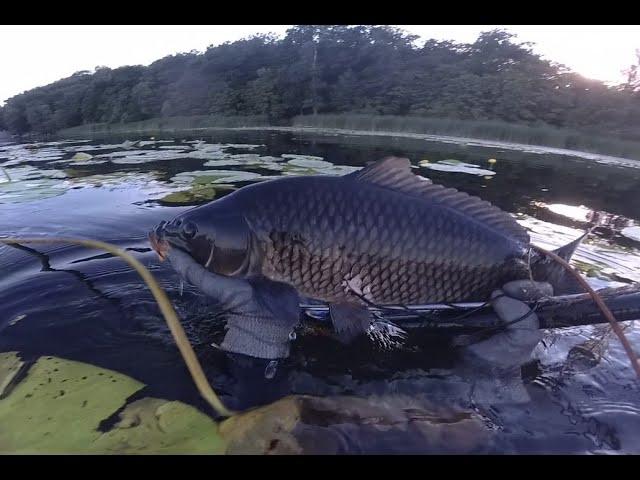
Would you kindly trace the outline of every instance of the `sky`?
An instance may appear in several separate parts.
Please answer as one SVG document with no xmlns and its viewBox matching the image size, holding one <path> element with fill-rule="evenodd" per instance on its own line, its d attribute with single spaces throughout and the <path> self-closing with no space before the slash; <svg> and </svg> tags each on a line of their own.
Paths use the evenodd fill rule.
<svg viewBox="0 0 640 480">
<path fill-rule="evenodd" d="M 273 33 L 282 36 L 291 25 L 166 25 L 160 26 L 110 25 L 34 25 L 0 25 L 0 105 L 10 97 L 35 87 L 48 84 L 82 70 L 92 70 L 97 66 L 117 67 L 127 65 L 147 65 L 167 55 L 194 50 L 203 51 L 209 46 L 239 39 L 255 33 Z M 635 50 L 640 48 L 640 26 L 569 25 L 396 25 L 426 40 L 430 38 L 468 43 L 475 40 L 480 32 L 502 27 L 517 35 L 517 40 L 535 43 L 533 50 L 545 58 L 561 63 L 586 77 L 613 83 L 625 81 L 622 72 L 636 61 Z"/>
</svg>

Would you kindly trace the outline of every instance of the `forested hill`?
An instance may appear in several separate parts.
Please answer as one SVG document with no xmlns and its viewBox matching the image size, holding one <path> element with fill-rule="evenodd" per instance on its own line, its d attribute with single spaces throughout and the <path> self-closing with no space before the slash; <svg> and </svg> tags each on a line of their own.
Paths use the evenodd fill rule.
<svg viewBox="0 0 640 480">
<path fill-rule="evenodd" d="M 11 98 L 0 111 L 0 127 L 15 133 L 47 133 L 83 124 L 132 122 L 159 117 L 202 115 L 236 116 L 261 115 L 274 125 L 285 124 L 295 115 L 319 113 L 356 113 L 479 120 L 496 120 L 529 125 L 550 125 L 640 141 L 640 77 L 635 66 L 629 67 L 628 82 L 611 88 L 601 82 L 586 79 L 560 65 L 541 59 L 528 44 L 517 43 L 510 33 L 499 30 L 484 33 L 472 44 L 430 40 L 423 42 L 401 30 L 387 27 L 353 26 L 295 26 L 282 38 L 258 36 L 209 48 L 203 53 L 194 52 L 165 57 L 146 67 L 98 68 L 93 72 L 83 71 L 49 85 L 31 90 Z"/>
</svg>

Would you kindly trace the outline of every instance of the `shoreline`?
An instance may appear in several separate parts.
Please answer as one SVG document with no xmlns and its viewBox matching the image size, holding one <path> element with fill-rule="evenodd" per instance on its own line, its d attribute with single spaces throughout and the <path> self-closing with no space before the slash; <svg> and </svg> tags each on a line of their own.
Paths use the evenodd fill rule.
<svg viewBox="0 0 640 480">
<path fill-rule="evenodd" d="M 632 168 L 640 168 L 640 160 L 596 153 L 541 145 L 535 145 L 477 138 L 407 132 L 338 129 L 298 126 L 253 126 L 249 127 L 214 127 L 172 128 L 160 129 L 154 128 L 125 130 L 113 132 L 85 132 L 79 133 L 59 131 L 55 136 L 68 138 L 66 135 L 98 138 L 102 136 L 118 135 L 173 134 L 192 132 L 241 131 L 269 131 L 332 136 L 370 136 L 411 139 L 437 143 L 444 143 L 479 147 L 504 149 L 536 154 L 549 154 L 570 156 L 583 159 L 595 161 L 602 164 L 622 166 Z"/>
</svg>

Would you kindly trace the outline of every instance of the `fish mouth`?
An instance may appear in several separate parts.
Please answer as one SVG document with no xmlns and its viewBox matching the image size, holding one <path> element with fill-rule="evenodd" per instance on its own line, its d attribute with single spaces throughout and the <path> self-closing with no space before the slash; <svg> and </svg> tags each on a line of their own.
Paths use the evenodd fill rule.
<svg viewBox="0 0 640 480">
<path fill-rule="evenodd" d="M 158 256 L 161 262 L 167 259 L 170 248 L 174 247 L 188 252 L 188 248 L 185 242 L 179 237 L 177 232 L 175 233 L 166 228 L 169 224 L 165 221 L 163 221 L 148 233 L 148 238 L 151 246 Z"/>
</svg>

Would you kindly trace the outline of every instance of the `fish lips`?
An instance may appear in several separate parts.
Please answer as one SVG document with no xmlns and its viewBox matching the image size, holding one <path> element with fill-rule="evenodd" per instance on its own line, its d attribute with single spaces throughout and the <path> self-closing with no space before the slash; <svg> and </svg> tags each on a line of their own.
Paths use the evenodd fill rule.
<svg viewBox="0 0 640 480">
<path fill-rule="evenodd" d="M 148 233 L 148 237 L 152 248 L 157 254 L 160 260 L 162 261 L 166 260 L 169 250 L 173 247 L 178 248 L 188 253 L 189 249 L 187 244 L 180 236 L 178 231 L 173 231 L 170 227 L 167 228 L 169 224 L 165 221 L 163 221 Z"/>
</svg>

